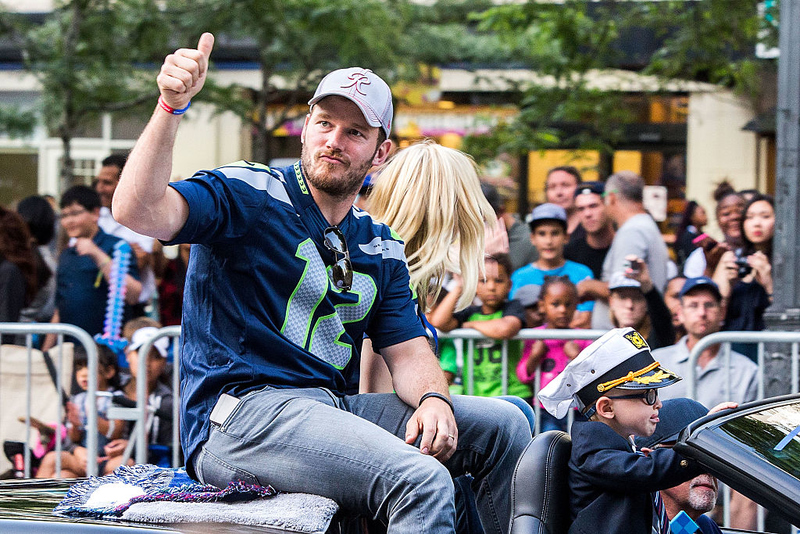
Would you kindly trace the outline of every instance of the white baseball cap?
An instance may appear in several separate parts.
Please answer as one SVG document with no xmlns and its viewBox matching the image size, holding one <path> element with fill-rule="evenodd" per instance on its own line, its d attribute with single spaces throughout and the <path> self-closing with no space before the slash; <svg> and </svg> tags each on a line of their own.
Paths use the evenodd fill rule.
<svg viewBox="0 0 800 534">
<path fill-rule="evenodd" d="M 312 99 L 307 103 L 312 106 L 327 96 L 341 96 L 350 100 L 358 106 L 369 125 L 375 127 L 381 127 L 388 138 L 390 134 L 393 115 L 393 109 L 391 89 L 382 79 L 370 70 L 358 67 L 352 67 L 333 71 L 326 75 L 319 84 Z"/>
<path fill-rule="evenodd" d="M 158 333 L 159 329 L 151 326 L 143 327 L 135 331 L 131 337 L 131 341 L 126 350 L 128 351 L 137 350 L 148 341 L 152 339 Z M 162 337 L 153 342 L 153 346 L 158 352 L 160 356 L 166 358 L 168 354 L 169 342 L 168 338 Z"/>
<path fill-rule="evenodd" d="M 636 288 L 641 290 L 641 283 L 637 280 L 627 277 L 624 272 L 620 271 L 616 271 L 611 277 L 608 283 L 609 290 L 612 290 L 626 288 Z"/>
</svg>

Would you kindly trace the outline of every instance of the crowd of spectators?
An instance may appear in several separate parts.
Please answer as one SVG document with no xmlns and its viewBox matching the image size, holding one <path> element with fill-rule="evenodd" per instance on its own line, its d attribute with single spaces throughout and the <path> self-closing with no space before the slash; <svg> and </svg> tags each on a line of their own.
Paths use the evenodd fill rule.
<svg viewBox="0 0 800 534">
<path fill-rule="evenodd" d="M 772 198 L 754 191 L 738 193 L 725 181 L 715 190 L 715 214 L 723 239 L 716 241 L 703 231 L 708 222 L 705 209 L 698 202 L 688 202 L 675 243 L 669 245 L 643 203 L 644 179 L 628 171 L 615 173 L 604 182 L 583 182 L 575 168 L 559 167 L 548 174 L 545 203 L 533 208 L 526 221 L 532 253 L 516 239 L 498 237 L 495 229 L 487 243 L 487 262 L 498 255 L 498 242 L 507 246 L 499 251 L 513 258 L 533 257 L 528 263 L 514 267 L 510 276 L 511 288 L 505 303 L 492 296 L 492 310 L 514 310 L 514 321 L 522 320 L 523 328 L 541 329 L 634 327 L 649 343 L 656 361 L 686 378 L 690 351 L 703 336 L 720 331 L 764 330 L 763 313 L 771 304 L 773 288 L 771 268 L 775 213 Z M 545 387 L 588 342 L 550 339 L 525 340 L 519 355 L 517 328 L 501 331 L 468 321 L 454 309 L 455 299 L 447 294 L 430 314 L 432 324 L 444 331 L 457 327 L 473 327 L 492 339 L 496 359 L 491 375 L 474 365 L 487 359 L 483 348 L 476 344 L 473 375 L 462 378 L 471 383 L 474 394 L 499 395 L 502 376 L 507 376 L 508 391 L 536 404 L 536 386 Z M 709 347 L 699 357 L 695 377 L 699 401 L 708 409 L 724 401 L 743 403 L 757 399 L 757 368 L 754 346 L 733 344 L 730 363 L 718 357 L 720 345 Z M 756 515 L 754 503 L 735 493 L 731 502 L 733 527 L 754 528 Z M 453 344 L 444 344 L 442 364 L 453 382 L 469 370 L 456 371 Z M 541 430 L 566 429 L 567 422 L 540 410 L 538 424 Z M 686 381 L 663 390 L 663 398 L 680 398 L 687 394 Z M 506 371 L 500 367 L 498 339 L 509 339 Z M 494 206 L 504 206 L 496 191 L 489 187 L 483 189 Z M 507 219 L 519 234 L 519 221 L 502 210 L 501 219 Z M 478 302 L 467 311 L 481 308 Z"/>
<path fill-rule="evenodd" d="M 525 221 L 509 211 L 496 188 L 485 184 L 483 192 L 497 216 L 497 227 L 487 231 L 485 264 L 465 270 L 471 275 L 478 273 L 476 301 L 463 310 L 461 289 L 464 282 L 459 273 L 446 273 L 445 291 L 427 313 L 432 325 L 445 332 L 457 328 L 474 328 L 489 340 L 476 343 L 469 377 L 457 363 L 453 341 L 440 342 L 441 364 L 452 384 L 484 396 L 514 395 L 534 406 L 537 372 L 541 389 L 589 344 L 584 340 L 514 340 L 521 328 L 558 329 L 632 327 L 640 331 L 664 366 L 684 376 L 690 349 L 704 336 L 720 330 L 764 330 L 763 313 L 771 304 L 773 289 L 771 268 L 775 213 L 772 198 L 759 193 L 739 194 L 725 182 L 716 189 L 714 212 L 723 239 L 717 241 L 702 231 L 708 222 L 705 208 L 695 201 L 688 203 L 671 253 L 643 202 L 644 179 L 632 172 L 621 171 L 602 182 L 584 182 L 575 167 L 558 167 L 547 173 L 546 203 L 535 207 Z M 95 337 L 107 336 L 106 309 L 114 298 L 124 310 L 128 349 L 114 354 L 100 339 L 98 389 L 110 394 L 98 399 L 100 442 L 104 451 L 102 469 L 107 473 L 130 451 L 127 425 L 104 417 L 112 395 L 135 401 L 137 348 L 163 324 L 179 324 L 184 278 L 189 259 L 189 246 L 165 250 L 158 241 L 137 234 L 116 222 L 109 207 L 126 159 L 115 155 L 104 160 L 94 187 L 76 186 L 64 192 L 55 210 L 53 199 L 34 195 L 19 202 L 15 210 L 0 208 L 0 322 L 62 322 L 79 326 Z M 724 400 L 742 403 L 756 398 L 756 368 L 753 346 L 734 346 L 731 363 L 732 382 L 717 356 L 719 345 L 705 350 L 698 362 L 697 384 L 715 384 L 698 389 L 700 402 L 708 408 Z M 70 445 L 62 454 L 62 475 L 85 475 L 85 357 L 76 352 L 72 397 L 66 408 Z M 148 361 L 147 392 L 152 414 L 170 414 L 174 395 L 168 384 L 168 346 L 156 343 Z M 171 443 L 172 419 L 153 415 L 148 424 L 151 445 L 167 447 Z M 132 252 L 130 264 L 115 285 L 115 250 L 121 241 L 127 242 Z M 541 429 L 566 429 L 566 420 L 557 420 L 541 409 Z M 53 452 L 42 459 L 39 476 L 55 475 Z M 33 340 L 36 347 L 46 349 L 56 342 L 55 336 Z M 665 389 L 664 397 L 685 395 L 685 386 Z M 512 340 L 507 346 L 507 368 L 503 369 L 502 340 Z M 3 336 L 2 343 L 24 343 L 23 339 Z M 359 198 L 369 210 L 369 197 Z M 59 248 L 57 234 L 65 236 Z"/>
<path fill-rule="evenodd" d="M 136 454 L 130 439 L 132 421 L 107 419 L 105 414 L 113 403 L 125 406 L 135 403 L 139 347 L 153 336 L 162 325 L 180 324 L 183 284 L 188 263 L 189 246 L 164 249 L 156 240 L 137 234 L 116 222 L 110 211 L 111 199 L 126 161 L 124 156 L 115 154 L 103 160 L 100 171 L 92 186 L 77 185 L 65 190 L 58 201 L 51 197 L 35 195 L 19 201 L 13 209 L 0 208 L 0 322 L 65 323 L 82 328 L 97 340 L 98 363 L 97 390 L 99 462 L 99 474 L 108 473 Z M 86 427 L 88 370 L 85 348 L 76 342 L 70 367 L 73 371 L 71 391 L 64 392 L 65 432 L 60 473 L 56 473 L 56 458 L 53 450 L 33 458 L 34 474 L 39 477 L 86 475 Z M 147 361 L 147 417 L 148 456 L 153 463 L 168 465 L 171 456 L 173 394 L 170 380 L 172 355 L 167 338 L 161 338 L 154 343 Z M 46 351 L 57 342 L 57 335 L 32 336 L 33 348 Z M 108 310 L 116 305 L 124 312 L 116 332 L 110 323 Z M 3 335 L 2 344 L 26 345 L 25 336 Z M 130 246 L 128 262 L 121 260 L 118 250 L 123 242 Z M 36 420 L 40 433 L 52 434 L 51 430 Z"/>
</svg>

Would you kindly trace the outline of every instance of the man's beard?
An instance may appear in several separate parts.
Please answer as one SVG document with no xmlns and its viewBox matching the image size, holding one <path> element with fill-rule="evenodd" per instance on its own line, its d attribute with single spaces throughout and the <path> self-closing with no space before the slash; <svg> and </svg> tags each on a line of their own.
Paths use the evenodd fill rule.
<svg viewBox="0 0 800 534">
<path fill-rule="evenodd" d="M 694 479 L 690 485 L 690 490 L 688 496 L 688 500 L 690 505 L 693 509 L 705 512 L 711 511 L 714 507 L 716 503 L 716 491 L 712 491 L 706 487 L 695 489 L 695 486 L 701 484 L 713 484 L 713 481 L 709 475 L 701 475 L 705 478 L 696 482 Z"/>
<path fill-rule="evenodd" d="M 339 153 L 331 153 L 321 152 L 317 155 L 323 155 L 335 157 L 344 161 L 336 165 L 320 161 L 303 145 L 301 153 L 301 162 L 307 179 L 316 189 L 333 197 L 344 198 L 355 195 L 360 189 L 363 184 L 366 175 L 372 165 L 372 157 L 359 166 L 354 167 L 353 162 Z M 333 175 L 336 167 L 346 166 L 343 175 L 338 177 Z"/>
</svg>

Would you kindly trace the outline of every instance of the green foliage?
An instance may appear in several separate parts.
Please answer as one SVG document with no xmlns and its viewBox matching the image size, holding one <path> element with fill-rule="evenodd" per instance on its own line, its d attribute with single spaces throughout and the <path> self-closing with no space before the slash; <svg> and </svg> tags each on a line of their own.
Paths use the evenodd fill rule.
<svg viewBox="0 0 800 534">
<path fill-rule="evenodd" d="M 142 112 L 145 106 L 150 110 L 157 95 L 155 84 L 155 65 L 160 64 L 170 38 L 175 33 L 156 0 L 59 0 L 41 23 L 33 23 L 26 16 L 4 13 L 0 18 L 0 31 L 18 43 L 23 55 L 24 68 L 38 79 L 42 88 L 41 106 L 38 113 L 51 134 L 61 138 L 64 149 L 62 184 L 72 183 L 71 142 L 77 132 L 105 112 L 126 113 Z M 21 131 L 14 124 L 20 115 L 19 109 L 0 115 L 0 125 L 12 135 Z"/>
<path fill-rule="evenodd" d="M 623 123 L 629 118 L 617 95 L 591 87 L 590 76 L 594 69 L 601 69 L 609 64 L 616 55 L 614 44 L 619 35 L 619 21 L 622 17 L 621 8 L 615 3 L 592 4 L 582 1 L 568 0 L 561 4 L 531 2 L 493 7 L 477 15 L 480 30 L 497 36 L 507 48 L 515 51 L 515 63 L 537 73 L 537 81 L 519 88 L 522 94 L 519 117 L 498 134 L 499 140 L 486 136 L 467 137 L 466 143 L 480 154 L 487 153 L 490 158 L 495 157 L 481 145 L 516 154 L 560 146 L 608 151 L 613 143 L 621 136 Z"/>
<path fill-rule="evenodd" d="M 41 25 L 16 28 L 22 40 L 26 68 L 38 78 L 43 88 L 43 103 L 42 114 L 50 131 L 62 137 L 71 135 L 80 125 L 104 112 L 122 110 L 139 104 L 146 93 L 149 104 L 154 96 L 154 69 L 142 69 L 143 65 L 151 63 L 166 47 L 171 30 L 154 0 L 73 0 L 59 2 Z"/>
<path fill-rule="evenodd" d="M 746 96 L 756 96 L 759 90 L 759 80 L 761 68 L 770 65 L 755 58 L 754 51 L 759 41 L 771 47 L 777 45 L 777 10 L 777 2 L 769 8 L 769 13 L 760 14 L 757 1 L 732 2 L 725 0 L 700 0 L 692 2 L 670 0 L 659 2 L 650 2 L 638 7 L 635 19 L 643 27 L 649 27 L 665 40 L 650 60 L 645 72 L 665 77 L 698 80 L 731 87 Z"/>
<path fill-rule="evenodd" d="M 35 112 L 30 110 L 22 110 L 16 107 L 8 106 L 0 106 L 0 133 L 13 138 L 17 138 L 31 135 L 37 123 L 37 117 Z"/>
<path fill-rule="evenodd" d="M 270 160 L 270 135 L 284 122 L 295 117 L 294 107 L 305 102 L 324 74 L 334 69 L 353 65 L 366 66 L 390 81 L 399 59 L 397 46 L 405 21 L 404 3 L 378 0 L 255 0 L 174 0 L 169 6 L 188 28 L 194 28 L 197 35 L 202 31 L 211 31 L 230 42 L 251 43 L 258 57 L 258 65 L 263 78 L 262 86 L 255 90 L 237 86 L 223 88 L 212 86 L 204 90 L 204 98 L 211 100 L 221 108 L 233 111 L 249 123 L 256 133 L 253 158 L 262 161 Z"/>
<path fill-rule="evenodd" d="M 758 60 L 753 56 L 757 41 L 773 47 L 777 42 L 777 2 L 770 2 L 767 14 L 759 14 L 756 1 L 732 2 L 725 0 L 603 1 L 567 0 L 557 3 L 529 1 L 490 7 L 473 14 L 480 31 L 499 39 L 505 50 L 515 51 L 515 66 L 522 66 L 539 74 L 537 82 L 521 88 L 520 114 L 515 122 L 498 129 L 493 136 L 477 136 L 465 142 L 479 154 L 499 150 L 517 153 L 557 146 L 609 151 L 620 137 L 625 123 L 633 120 L 620 99 L 621 94 L 610 88 L 599 89 L 591 84 L 592 73 L 618 66 L 623 55 L 620 50 L 634 31 L 650 30 L 660 42 L 652 57 L 641 58 L 646 64 L 641 73 L 655 75 L 663 79 L 681 79 L 703 81 L 726 86 L 755 100 L 763 89 L 761 83 L 765 69 L 774 69 L 774 64 Z M 576 130 L 576 122 L 583 126 Z"/>
</svg>

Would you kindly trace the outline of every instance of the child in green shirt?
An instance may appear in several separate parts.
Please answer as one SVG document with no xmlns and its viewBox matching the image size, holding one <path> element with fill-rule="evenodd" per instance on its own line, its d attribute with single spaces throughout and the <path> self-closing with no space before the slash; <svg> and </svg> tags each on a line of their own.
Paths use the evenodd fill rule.
<svg viewBox="0 0 800 534">
<path fill-rule="evenodd" d="M 455 306 L 461 293 L 460 277 L 454 276 L 455 285 L 430 315 L 430 323 L 445 332 L 458 328 L 474 328 L 489 339 L 475 340 L 472 358 L 472 368 L 474 380 L 470 380 L 468 363 L 464 370 L 464 393 L 469 392 L 471 384 L 472 394 L 479 396 L 503 396 L 502 340 L 512 339 L 524 325 L 525 313 L 520 302 L 508 299 L 511 283 L 510 278 L 511 266 L 508 254 L 496 254 L 485 258 L 486 277 L 478 282 L 477 295 L 481 303 L 456 312 Z M 528 399 L 533 396 L 529 386 L 522 384 L 516 376 L 515 369 L 521 357 L 522 342 L 518 340 L 508 341 L 506 374 L 508 387 L 506 394 Z M 451 340 L 441 340 L 441 366 L 452 383 L 458 372 L 455 347 Z"/>
</svg>

